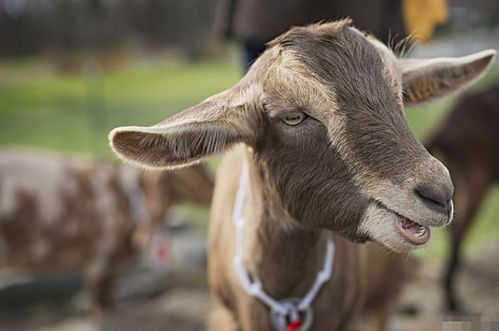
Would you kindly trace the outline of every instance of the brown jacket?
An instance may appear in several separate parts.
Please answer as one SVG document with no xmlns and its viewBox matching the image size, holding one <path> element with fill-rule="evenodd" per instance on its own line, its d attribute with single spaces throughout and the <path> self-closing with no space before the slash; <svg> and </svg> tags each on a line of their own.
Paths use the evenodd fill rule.
<svg viewBox="0 0 499 331">
<path fill-rule="evenodd" d="M 345 1 L 337 0 L 218 0 L 215 15 L 215 31 L 218 36 L 234 38 L 251 44 L 260 45 L 271 40 L 287 30 L 290 26 L 303 25 L 320 21 L 328 21 L 343 17 L 351 17 L 358 28 L 372 33 L 385 42 L 390 38 L 400 39 L 405 36 L 404 25 L 401 13 L 400 1 L 390 0 L 374 0 L 370 1 L 352 0 Z"/>
</svg>

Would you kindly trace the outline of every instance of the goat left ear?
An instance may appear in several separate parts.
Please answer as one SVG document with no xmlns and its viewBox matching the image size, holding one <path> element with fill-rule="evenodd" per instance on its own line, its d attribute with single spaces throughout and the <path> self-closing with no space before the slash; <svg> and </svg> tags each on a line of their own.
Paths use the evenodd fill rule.
<svg viewBox="0 0 499 331">
<path fill-rule="evenodd" d="M 494 59 L 496 54 L 496 50 L 486 50 L 468 56 L 452 58 L 418 59 L 398 59 L 402 74 L 402 81 L 405 104 L 415 104 L 427 101 L 450 94 L 463 88 L 470 84 L 483 75 Z"/>
<path fill-rule="evenodd" d="M 120 158 L 136 165 L 151 168 L 162 168 L 171 169 L 190 165 L 214 154 L 222 152 L 236 143 L 242 143 L 251 144 L 254 139 L 254 126 L 250 113 L 242 103 L 234 104 L 221 95 L 213 97 L 158 124 L 150 127 L 120 127 L 112 130 L 109 136 L 110 144 L 113 150 Z"/>
</svg>

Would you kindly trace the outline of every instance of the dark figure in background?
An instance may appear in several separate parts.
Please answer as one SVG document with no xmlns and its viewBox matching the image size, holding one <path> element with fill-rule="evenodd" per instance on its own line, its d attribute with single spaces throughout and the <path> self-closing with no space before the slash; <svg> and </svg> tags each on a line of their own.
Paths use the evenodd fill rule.
<svg viewBox="0 0 499 331">
<path fill-rule="evenodd" d="M 373 34 L 387 44 L 390 39 L 390 43 L 402 40 L 406 35 L 402 13 L 400 0 L 373 0 L 369 1 L 355 0 L 218 0 L 215 18 L 215 30 L 218 36 L 235 39 L 243 43 L 244 51 L 244 65 L 246 70 L 265 49 L 265 44 L 287 30 L 292 26 L 304 25 L 321 21 L 329 21 L 344 17 L 350 17 L 359 29 Z"/>
<path fill-rule="evenodd" d="M 450 172 L 455 188 L 455 196 L 456 216 L 451 229 L 451 250 L 444 282 L 447 308 L 452 311 L 459 311 L 461 307 L 456 297 L 455 286 L 455 277 L 461 261 L 461 246 L 489 189 L 499 181 L 499 83 L 487 89 L 463 96 L 457 103 L 437 128 L 431 134 L 425 147 L 443 162 Z"/>
</svg>

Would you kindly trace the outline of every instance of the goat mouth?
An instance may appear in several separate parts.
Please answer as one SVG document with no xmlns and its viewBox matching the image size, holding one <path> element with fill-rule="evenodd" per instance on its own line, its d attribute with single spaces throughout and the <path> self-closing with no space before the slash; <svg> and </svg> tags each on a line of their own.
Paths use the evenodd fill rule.
<svg viewBox="0 0 499 331">
<path fill-rule="evenodd" d="M 404 239 L 410 243 L 414 245 L 419 246 L 426 244 L 430 240 L 431 234 L 430 228 L 428 226 L 420 224 L 404 217 L 400 217 L 400 218 L 396 220 L 396 226 L 399 231 Z"/>
<path fill-rule="evenodd" d="M 416 222 L 405 217 L 384 205 L 380 200 L 375 200 L 379 207 L 384 209 L 395 215 L 396 219 L 394 220 L 395 226 L 400 233 L 403 239 L 412 245 L 417 246 L 422 246 L 429 242 L 431 236 L 431 232 L 430 227 Z"/>
</svg>

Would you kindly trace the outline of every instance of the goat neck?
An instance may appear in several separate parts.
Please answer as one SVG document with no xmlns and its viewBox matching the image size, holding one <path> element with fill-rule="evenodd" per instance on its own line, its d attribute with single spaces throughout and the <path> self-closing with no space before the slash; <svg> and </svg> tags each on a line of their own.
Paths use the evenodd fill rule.
<svg viewBox="0 0 499 331">
<path fill-rule="evenodd" d="M 285 298 L 298 297 L 304 294 L 310 287 L 322 266 L 326 250 L 328 235 L 327 231 L 319 229 L 306 227 L 293 220 L 274 200 L 263 188 L 263 183 L 256 163 L 247 160 L 249 167 L 249 190 L 244 209 L 246 221 L 245 228 L 246 253 L 245 260 L 249 272 L 261 280 L 269 294 L 278 298 Z"/>
</svg>

